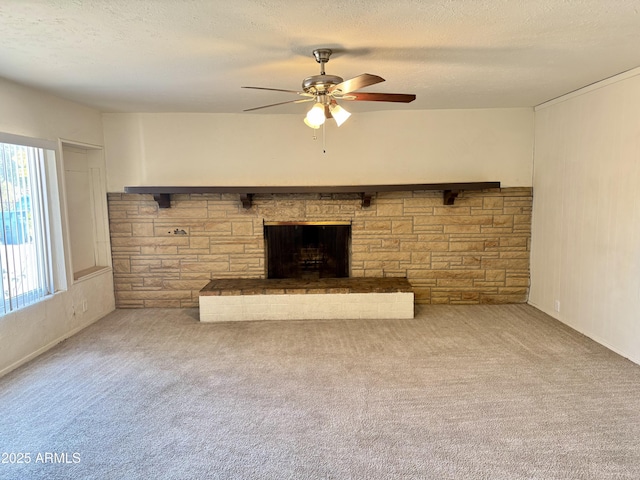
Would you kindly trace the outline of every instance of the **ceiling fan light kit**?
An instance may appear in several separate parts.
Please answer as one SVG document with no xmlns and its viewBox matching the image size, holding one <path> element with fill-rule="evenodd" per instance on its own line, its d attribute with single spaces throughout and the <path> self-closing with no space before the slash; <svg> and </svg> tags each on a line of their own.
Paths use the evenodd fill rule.
<svg viewBox="0 0 640 480">
<path fill-rule="evenodd" d="M 309 110 L 305 118 L 306 122 L 305 123 L 313 128 L 318 128 L 324 123 L 326 118 L 325 113 L 325 108 L 324 103 L 318 102 Z"/>
<path fill-rule="evenodd" d="M 339 105 L 334 101 L 330 104 L 329 108 L 332 116 L 335 120 L 339 128 L 352 114 L 346 110 Z"/>
<path fill-rule="evenodd" d="M 327 48 L 320 48 L 313 51 L 313 55 L 320 66 L 320 74 L 307 77 L 302 81 L 302 91 L 287 90 L 263 87 L 241 87 L 244 88 L 294 93 L 305 98 L 256 107 L 244 110 L 246 112 L 291 103 L 314 102 L 314 106 L 307 112 L 304 123 L 311 128 L 317 129 L 324 124 L 327 119 L 333 118 L 340 127 L 352 114 L 338 104 L 337 100 L 346 101 L 375 101 L 409 103 L 416 99 L 416 95 L 410 94 L 365 93 L 356 90 L 386 81 L 380 76 L 365 73 L 347 80 L 335 75 L 326 75 L 324 67 L 332 54 L 332 50 Z"/>
</svg>

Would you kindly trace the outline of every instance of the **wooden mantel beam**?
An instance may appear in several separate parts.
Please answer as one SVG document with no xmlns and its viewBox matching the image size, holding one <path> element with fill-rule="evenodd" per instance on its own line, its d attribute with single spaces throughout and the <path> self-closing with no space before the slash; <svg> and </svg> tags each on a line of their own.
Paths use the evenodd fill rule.
<svg viewBox="0 0 640 480">
<path fill-rule="evenodd" d="M 443 205 L 453 205 L 455 200 L 459 193 L 465 190 L 479 190 L 500 188 L 500 182 L 462 182 L 458 183 L 401 184 L 379 185 L 314 186 L 129 186 L 125 187 L 125 193 L 144 194 L 152 194 L 160 208 L 170 208 L 170 194 L 239 194 L 243 207 L 247 209 L 251 208 L 253 196 L 257 194 L 290 194 L 313 193 L 356 193 L 361 195 L 363 208 L 370 206 L 372 195 L 379 192 L 402 191 L 437 190 L 443 191 Z"/>
</svg>

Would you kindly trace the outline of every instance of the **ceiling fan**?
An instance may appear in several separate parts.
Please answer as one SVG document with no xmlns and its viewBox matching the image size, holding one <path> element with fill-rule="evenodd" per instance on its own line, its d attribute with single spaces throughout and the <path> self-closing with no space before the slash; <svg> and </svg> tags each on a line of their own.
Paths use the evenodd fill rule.
<svg viewBox="0 0 640 480">
<path fill-rule="evenodd" d="M 320 74 L 307 77 L 302 81 L 302 91 L 271 88 L 246 86 L 242 88 L 294 93 L 305 98 L 256 107 L 244 110 L 246 112 L 292 103 L 314 102 L 314 106 L 309 111 L 304 121 L 310 128 L 318 129 L 327 119 L 334 118 L 339 127 L 351 114 L 339 105 L 337 101 L 371 101 L 410 103 L 416 98 L 416 94 L 375 93 L 361 92 L 356 90 L 386 81 L 382 77 L 366 73 L 357 76 L 347 80 L 335 75 L 326 75 L 325 66 L 333 52 L 327 48 L 320 48 L 312 51 L 316 60 L 320 65 Z"/>
</svg>

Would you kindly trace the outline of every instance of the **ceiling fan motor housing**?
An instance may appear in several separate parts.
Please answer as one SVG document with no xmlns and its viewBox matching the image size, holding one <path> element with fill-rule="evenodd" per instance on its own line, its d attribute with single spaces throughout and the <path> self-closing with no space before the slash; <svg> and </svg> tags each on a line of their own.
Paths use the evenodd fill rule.
<svg viewBox="0 0 640 480">
<path fill-rule="evenodd" d="M 302 85 L 303 90 L 307 93 L 316 94 L 326 93 L 331 86 L 339 84 L 343 82 L 343 78 L 333 75 L 328 75 L 324 74 L 322 75 L 316 75 L 308 77 L 303 80 Z"/>
</svg>

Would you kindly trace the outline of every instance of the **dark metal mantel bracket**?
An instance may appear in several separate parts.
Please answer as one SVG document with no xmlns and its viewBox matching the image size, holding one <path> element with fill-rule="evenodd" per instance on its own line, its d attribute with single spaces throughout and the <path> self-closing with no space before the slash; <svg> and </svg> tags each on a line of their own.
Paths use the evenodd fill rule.
<svg viewBox="0 0 640 480">
<path fill-rule="evenodd" d="M 403 184 L 385 185 L 314 186 L 186 186 L 125 186 L 125 193 L 142 194 L 152 194 L 154 199 L 160 208 L 171 208 L 171 194 L 239 194 L 244 209 L 251 209 L 254 195 L 259 194 L 288 194 L 321 193 L 327 194 L 338 193 L 355 193 L 360 195 L 363 208 L 370 207 L 373 195 L 380 192 L 403 191 L 438 190 L 443 191 L 443 205 L 454 205 L 455 200 L 463 190 L 479 190 L 500 188 L 500 182 L 463 182 L 458 183 Z"/>
<path fill-rule="evenodd" d="M 170 194 L 166 193 L 155 193 L 157 194 L 153 194 L 154 199 L 157 203 L 160 209 L 161 208 L 170 208 L 171 203 L 170 202 Z"/>
</svg>

